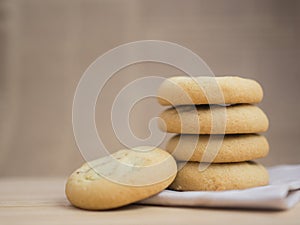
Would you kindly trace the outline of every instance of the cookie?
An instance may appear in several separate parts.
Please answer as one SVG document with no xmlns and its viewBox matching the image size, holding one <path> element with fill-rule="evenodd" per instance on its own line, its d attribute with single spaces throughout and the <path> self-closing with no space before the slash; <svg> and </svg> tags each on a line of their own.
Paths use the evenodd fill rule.
<svg viewBox="0 0 300 225">
<path fill-rule="evenodd" d="M 94 210 L 105 210 L 120 207 L 147 198 L 160 192 L 170 185 L 174 179 L 177 172 L 177 166 L 173 157 L 165 151 L 157 148 L 149 147 L 142 147 L 129 150 L 121 150 L 109 156 L 101 158 L 85 164 L 71 175 L 68 179 L 65 192 L 68 199 L 74 206 L 85 209 Z"/>
<path fill-rule="evenodd" d="M 202 105 L 194 106 L 190 105 L 178 106 L 175 108 L 170 108 L 162 112 L 160 116 L 161 120 L 158 120 L 158 124 L 161 130 L 172 133 L 201 134 L 224 134 L 222 133 L 231 134 L 254 133 L 265 132 L 268 128 L 269 124 L 268 119 L 264 112 L 257 106 L 246 104 L 239 104 L 237 105 L 231 105 L 226 107 L 215 105 L 210 106 L 206 105 Z M 215 127 L 212 126 L 214 120 Z"/>
<path fill-rule="evenodd" d="M 259 103 L 263 97 L 263 91 L 261 86 L 256 81 L 235 76 L 213 77 L 199 77 L 177 76 L 165 80 L 158 89 L 158 100 L 161 105 L 180 105 L 203 104 L 226 104 L 249 103 Z"/>
<path fill-rule="evenodd" d="M 166 146 L 166 150 L 175 157 L 176 160 L 180 161 L 211 162 L 216 163 L 239 162 L 252 160 L 260 158 L 267 156 L 269 149 L 269 145 L 267 140 L 264 136 L 256 134 L 228 135 L 211 135 L 211 139 L 209 135 L 203 135 L 183 134 L 174 136 L 169 140 Z M 208 150 L 206 148 L 209 146 Z M 203 158 L 204 154 L 206 156 Z"/>
<path fill-rule="evenodd" d="M 203 171 L 198 171 L 199 163 L 195 162 L 187 162 L 183 167 L 178 173 L 174 181 L 169 188 L 173 190 L 182 191 L 218 191 L 239 189 L 243 189 L 266 185 L 268 184 L 269 178 L 267 170 L 261 165 L 254 162 L 227 163 L 221 164 L 211 164 L 207 169 Z M 183 165 L 182 164 L 178 164 L 179 168 Z"/>
</svg>

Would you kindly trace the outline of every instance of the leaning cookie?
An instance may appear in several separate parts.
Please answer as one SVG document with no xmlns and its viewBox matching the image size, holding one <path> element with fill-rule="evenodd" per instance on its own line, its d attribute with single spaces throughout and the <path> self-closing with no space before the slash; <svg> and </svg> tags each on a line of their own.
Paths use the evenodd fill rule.
<svg viewBox="0 0 300 225">
<path fill-rule="evenodd" d="M 158 91 L 158 100 L 161 105 L 179 105 L 202 104 L 226 104 L 249 103 L 259 103 L 263 97 L 263 91 L 261 86 L 256 81 L 235 76 L 213 77 L 199 77 L 177 76 L 165 80 L 161 85 Z"/>
<path fill-rule="evenodd" d="M 269 123 L 267 116 L 259 107 L 247 104 L 240 104 L 236 105 L 231 105 L 226 107 L 215 105 L 209 106 L 205 105 L 191 106 L 193 105 L 178 106 L 175 108 L 170 108 L 161 113 L 158 123 L 161 130 L 172 133 L 201 134 L 224 134 L 259 133 L 264 132 L 268 129 Z"/>
<path fill-rule="evenodd" d="M 157 148 L 145 147 L 126 150 L 121 150 L 109 156 L 87 163 L 73 173 L 69 178 L 66 185 L 66 195 L 68 199 L 74 206 L 85 209 L 94 210 L 105 210 L 119 207 L 145 199 L 160 192 L 170 185 L 174 179 L 177 172 L 177 166 L 173 157 L 167 152 Z"/>
<path fill-rule="evenodd" d="M 166 146 L 166 150 L 174 156 L 176 160 L 180 161 L 211 162 L 215 163 L 238 162 L 253 160 L 267 156 L 269 149 L 269 145 L 267 140 L 264 136 L 257 134 L 226 135 L 202 135 L 184 134 L 180 134 L 172 137 L 168 142 Z"/>
<path fill-rule="evenodd" d="M 173 190 L 182 191 L 217 191 L 228 190 L 243 189 L 267 185 L 269 181 L 268 171 L 261 165 L 253 162 L 229 163 L 219 164 L 211 164 L 207 169 L 203 171 L 199 171 L 199 163 L 193 162 L 187 162 L 183 167 L 178 173 L 174 181 L 169 188 Z M 179 168 L 184 164 L 178 164 Z"/>
</svg>

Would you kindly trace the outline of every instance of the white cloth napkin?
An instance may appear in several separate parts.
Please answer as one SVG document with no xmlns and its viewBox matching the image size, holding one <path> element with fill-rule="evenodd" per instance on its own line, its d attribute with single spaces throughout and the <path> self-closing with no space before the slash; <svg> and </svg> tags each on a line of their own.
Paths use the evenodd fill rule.
<svg viewBox="0 0 300 225">
<path fill-rule="evenodd" d="M 270 184 L 267 186 L 252 188 L 243 190 L 221 191 L 217 192 L 197 191 L 188 191 L 184 192 L 165 190 L 158 194 L 152 197 L 139 202 L 139 204 L 173 206 L 209 207 L 240 208 L 272 209 L 285 210 L 290 208 L 300 201 L 300 165 L 282 165 L 268 168 L 270 179 Z"/>
</svg>

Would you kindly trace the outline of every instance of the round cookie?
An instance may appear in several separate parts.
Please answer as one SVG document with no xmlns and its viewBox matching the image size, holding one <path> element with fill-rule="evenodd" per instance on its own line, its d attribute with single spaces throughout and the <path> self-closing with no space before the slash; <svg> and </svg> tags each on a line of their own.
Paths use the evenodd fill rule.
<svg viewBox="0 0 300 225">
<path fill-rule="evenodd" d="M 211 164 L 206 170 L 202 171 L 198 171 L 199 163 L 193 162 L 187 162 L 183 167 L 178 173 L 174 181 L 169 188 L 173 190 L 182 191 L 220 191 L 225 190 L 244 189 L 259 186 L 267 185 L 269 181 L 268 171 L 261 165 L 254 162 L 227 163 L 221 164 Z M 178 164 L 179 168 L 183 164 Z"/>
<path fill-rule="evenodd" d="M 268 129 L 269 123 L 268 119 L 264 112 L 257 106 L 246 104 L 239 104 L 237 105 L 231 105 L 226 107 L 215 105 L 211 106 L 205 105 L 192 106 L 190 105 L 178 106 L 175 108 L 170 108 L 162 112 L 160 116 L 161 120 L 157 121 L 161 130 L 172 133 L 201 134 L 231 134 L 254 133 L 264 132 Z M 214 118 L 215 126 L 213 130 L 212 122 Z M 224 121 L 226 126 L 224 128 Z"/>
<path fill-rule="evenodd" d="M 228 135 L 213 135 L 211 139 L 210 139 L 210 135 L 202 135 L 184 134 L 173 136 L 168 142 L 166 146 L 166 150 L 175 157 L 176 160 L 181 161 L 210 162 L 206 159 L 213 159 L 212 163 L 239 162 L 253 160 L 259 158 L 267 156 L 269 149 L 269 145 L 267 140 L 264 136 L 256 134 Z M 210 140 L 209 148 L 219 147 L 219 150 L 215 153 L 216 149 L 206 149 Z M 206 158 L 203 158 L 205 153 Z M 217 145 L 220 143 L 221 141 L 221 145 Z"/>
<path fill-rule="evenodd" d="M 170 185 L 176 176 L 177 170 L 177 166 L 173 157 L 165 151 L 157 148 L 149 147 L 140 147 L 129 150 L 121 150 L 111 155 L 85 164 L 74 172 L 68 179 L 65 192 L 68 199 L 74 206 L 85 209 L 94 210 L 105 210 L 120 207 L 147 198 L 160 192 Z M 101 170 L 101 175 L 98 174 Z M 108 176 L 103 176 L 104 173 Z"/>
<path fill-rule="evenodd" d="M 213 77 L 204 77 L 206 76 L 199 77 L 177 76 L 165 80 L 158 89 L 158 100 L 161 105 L 180 105 L 203 104 L 226 104 L 249 103 L 259 103 L 263 97 L 263 91 L 261 86 L 256 81 L 235 76 Z"/>
</svg>

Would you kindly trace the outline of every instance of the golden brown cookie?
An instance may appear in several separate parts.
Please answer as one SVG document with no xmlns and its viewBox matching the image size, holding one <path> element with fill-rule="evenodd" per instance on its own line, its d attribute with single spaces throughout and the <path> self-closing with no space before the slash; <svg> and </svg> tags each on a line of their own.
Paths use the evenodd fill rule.
<svg viewBox="0 0 300 225">
<path fill-rule="evenodd" d="M 260 158 L 267 156 L 269 149 L 269 145 L 267 140 L 264 136 L 256 134 L 228 135 L 210 135 L 203 135 L 183 134 L 174 136 L 169 140 L 166 146 L 166 150 L 175 157 L 175 159 L 180 161 L 211 162 L 217 163 L 234 162 L 239 162 L 252 160 Z M 203 158 L 204 153 L 206 157 Z"/>
<path fill-rule="evenodd" d="M 182 191 L 219 191 L 226 190 L 243 189 L 266 185 L 268 184 L 269 180 L 268 172 L 263 166 L 254 162 L 229 163 L 219 164 L 211 164 L 207 169 L 203 171 L 198 171 L 199 163 L 193 162 L 187 162 L 182 169 L 178 172 L 176 177 L 174 181 L 169 188 L 173 190 Z M 182 164 L 178 164 L 179 168 L 183 165 Z"/>
<path fill-rule="evenodd" d="M 123 206 L 149 197 L 160 192 L 170 185 L 174 179 L 177 172 L 177 166 L 173 157 L 165 151 L 157 148 L 146 147 L 142 147 L 131 150 L 121 150 L 109 156 L 87 163 L 73 173 L 69 178 L 66 185 L 66 195 L 68 199 L 74 206 L 85 209 L 94 210 L 103 210 L 115 208 Z"/>
<path fill-rule="evenodd" d="M 269 123 L 268 119 L 264 112 L 257 106 L 246 104 L 240 104 L 236 105 L 231 105 L 226 107 L 215 105 L 210 106 L 204 105 L 193 106 L 191 105 L 178 106 L 175 108 L 170 108 L 161 113 L 159 122 L 158 123 L 161 130 L 172 133 L 201 134 L 224 134 L 222 133 L 231 134 L 254 133 L 264 132 L 268 129 Z M 212 130 L 213 126 L 212 120 L 216 126 Z"/>
<path fill-rule="evenodd" d="M 199 77 L 177 76 L 165 80 L 161 85 L 158 91 L 158 100 L 161 105 L 180 105 L 203 104 L 226 104 L 249 103 L 257 103 L 261 101 L 263 97 L 263 91 L 261 86 L 256 81 L 235 76 L 213 77 Z"/>
</svg>

